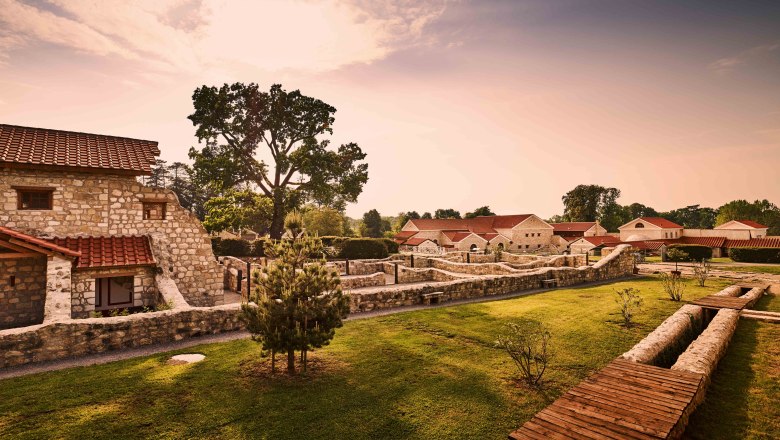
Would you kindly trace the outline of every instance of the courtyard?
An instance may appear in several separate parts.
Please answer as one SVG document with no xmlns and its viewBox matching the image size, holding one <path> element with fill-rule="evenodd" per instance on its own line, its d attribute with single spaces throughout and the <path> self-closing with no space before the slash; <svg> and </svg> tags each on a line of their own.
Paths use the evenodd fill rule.
<svg viewBox="0 0 780 440">
<path fill-rule="evenodd" d="M 207 356 L 204 362 L 188 365 L 167 365 L 173 352 L 89 367 L 84 367 L 3 380 L 0 389 L 0 431 L 13 438 L 355 438 L 503 438 L 579 381 L 634 345 L 681 305 L 665 298 L 657 278 L 645 278 L 590 287 L 562 289 L 513 299 L 424 310 L 346 322 L 331 345 L 314 353 L 310 373 L 296 377 L 271 377 L 258 345 L 247 339 L 186 349 Z M 780 335 L 777 325 L 742 321 L 718 371 L 704 405 L 695 414 L 690 429 L 700 438 L 773 437 L 780 435 L 780 410 L 767 403 L 780 399 L 777 368 L 780 356 L 775 342 Z M 554 357 L 541 389 L 531 389 L 516 380 L 516 370 L 506 354 L 493 345 L 504 324 L 518 318 L 533 318 L 551 327 Z M 646 305 L 632 329 L 621 327 L 613 290 L 631 286 L 639 289 Z M 730 283 L 712 279 L 705 288 L 689 286 L 685 301 L 714 293 Z M 777 297 L 764 297 L 757 309 L 778 310 Z"/>
</svg>

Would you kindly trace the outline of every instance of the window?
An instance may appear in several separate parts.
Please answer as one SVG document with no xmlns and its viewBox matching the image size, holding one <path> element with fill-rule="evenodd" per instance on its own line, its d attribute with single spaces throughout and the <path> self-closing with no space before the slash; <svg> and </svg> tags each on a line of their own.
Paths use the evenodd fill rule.
<svg viewBox="0 0 780 440">
<path fill-rule="evenodd" d="M 52 210 L 54 189 L 45 188 L 17 188 L 17 208 L 21 210 Z"/>
<path fill-rule="evenodd" d="M 96 278 L 95 307 L 98 310 L 125 307 L 129 307 L 133 305 L 133 293 L 134 277 L 130 276 L 124 276 L 122 277 Z"/>
<path fill-rule="evenodd" d="M 527 233 L 526 232 L 525 237 L 529 237 L 529 234 Z"/>
<path fill-rule="evenodd" d="M 635 228 L 643 228 L 645 227 L 643 223 L 637 223 L 635 226 Z"/>
<path fill-rule="evenodd" d="M 530 247 L 527 243 L 525 246 L 526 249 Z"/>
<path fill-rule="evenodd" d="M 164 220 L 166 217 L 166 203 L 162 202 L 143 202 L 143 220 Z"/>
</svg>

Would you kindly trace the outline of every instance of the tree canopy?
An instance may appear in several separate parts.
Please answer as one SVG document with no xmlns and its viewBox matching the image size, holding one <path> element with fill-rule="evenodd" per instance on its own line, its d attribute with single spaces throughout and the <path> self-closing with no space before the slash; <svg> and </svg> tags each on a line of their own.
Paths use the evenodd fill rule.
<svg viewBox="0 0 780 440">
<path fill-rule="evenodd" d="M 202 150 L 190 149 L 196 182 L 220 194 L 243 185 L 248 185 L 270 199 L 273 205 L 270 233 L 274 239 L 282 236 L 284 215 L 307 200 L 340 210 L 349 202 L 355 202 L 368 178 L 366 155 L 356 143 L 341 144 L 336 150 L 329 148 L 329 140 L 320 138 L 332 134 L 335 108 L 318 99 L 306 96 L 297 90 L 289 92 L 276 83 L 267 91 L 261 91 L 257 84 L 234 83 L 217 87 L 203 86 L 195 90 L 193 97 L 194 112 L 188 117 L 196 128 L 196 137 L 205 144 Z M 257 156 L 263 152 L 269 159 L 269 163 Z"/>
<path fill-rule="evenodd" d="M 344 231 L 344 216 L 338 211 L 331 208 L 313 208 L 306 211 L 302 216 L 303 225 L 309 234 L 315 234 L 319 236 L 335 236 L 342 235 Z"/>
<path fill-rule="evenodd" d="M 745 200 L 735 200 L 725 204 L 718 209 L 718 213 L 715 222 L 717 226 L 732 220 L 751 220 L 767 226 L 769 228 L 768 235 L 780 235 L 780 209 L 774 204 L 765 199 L 763 200 L 756 200 L 752 203 Z"/>
<path fill-rule="evenodd" d="M 206 215 L 203 224 L 207 231 L 214 232 L 226 230 L 239 231 L 246 228 L 262 234 L 269 230 L 272 218 L 273 204 L 270 198 L 264 196 L 248 190 L 228 190 L 225 195 L 209 199 L 205 204 Z"/>
<path fill-rule="evenodd" d="M 471 212 L 466 213 L 463 218 L 474 218 L 480 216 L 495 216 L 496 214 L 490 210 L 489 206 L 483 206 L 478 208 Z"/>
<path fill-rule="evenodd" d="M 460 219 L 461 215 L 459 211 L 450 208 L 448 209 L 437 209 L 434 214 L 434 219 L 447 219 L 451 218 L 456 219 Z"/>
</svg>

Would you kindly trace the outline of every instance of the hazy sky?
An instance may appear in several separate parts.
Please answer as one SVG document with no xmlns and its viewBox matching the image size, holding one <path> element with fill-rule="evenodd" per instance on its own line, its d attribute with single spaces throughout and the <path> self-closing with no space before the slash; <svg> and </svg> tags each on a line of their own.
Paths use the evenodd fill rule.
<svg viewBox="0 0 780 440">
<path fill-rule="evenodd" d="M 487 204 L 498 213 L 535 213 L 545 217 L 562 211 L 561 195 L 578 184 L 594 183 L 622 189 L 621 203 L 641 202 L 662 211 L 696 203 L 716 207 L 734 198 L 767 198 L 780 204 L 780 1 L 552 1 L 413 1 L 383 2 L 371 0 L 326 1 L 68 0 L 0 0 L 0 122 L 158 140 L 165 161 L 186 161 L 189 147 L 198 144 L 187 116 L 192 112 L 191 95 L 196 86 L 238 81 L 259 83 L 264 89 L 277 82 L 337 107 L 334 143 L 356 141 L 368 155 L 369 181 L 357 204 L 347 207 L 353 217 L 375 207 L 385 216 L 407 210 L 428 211 L 449 207 L 465 211 Z"/>
</svg>

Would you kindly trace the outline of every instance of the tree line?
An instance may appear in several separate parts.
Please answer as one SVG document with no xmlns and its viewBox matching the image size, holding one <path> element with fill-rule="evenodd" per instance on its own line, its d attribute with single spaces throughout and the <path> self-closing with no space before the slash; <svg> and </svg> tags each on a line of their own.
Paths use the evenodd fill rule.
<svg viewBox="0 0 780 440">
<path fill-rule="evenodd" d="M 658 211 L 653 208 L 640 203 L 633 203 L 629 205 L 620 205 L 617 201 L 621 194 L 620 189 L 595 185 L 579 185 L 562 196 L 564 211 L 562 215 L 554 215 L 548 221 L 553 223 L 570 222 L 599 221 L 604 228 L 611 232 L 616 232 L 618 227 L 638 217 L 660 217 L 674 222 L 686 228 L 701 229 L 709 229 L 732 220 L 752 220 L 769 227 L 768 235 L 780 235 L 780 208 L 767 200 L 756 200 L 752 202 L 745 200 L 733 200 L 715 209 L 698 205 L 692 205 L 668 211 Z"/>
</svg>

